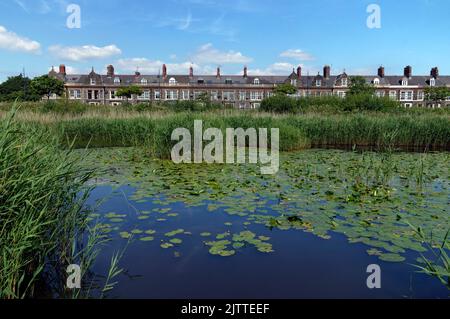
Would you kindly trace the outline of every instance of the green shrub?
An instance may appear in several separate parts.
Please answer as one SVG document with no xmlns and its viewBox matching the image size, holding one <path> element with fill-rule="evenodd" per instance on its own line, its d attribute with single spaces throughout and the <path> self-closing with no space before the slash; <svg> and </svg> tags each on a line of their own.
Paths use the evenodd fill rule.
<svg viewBox="0 0 450 319">
<path fill-rule="evenodd" d="M 285 113 L 290 113 L 299 112 L 300 109 L 295 99 L 285 95 L 281 94 L 277 94 L 273 96 L 265 99 L 261 102 L 261 110 L 266 112 Z"/>
</svg>

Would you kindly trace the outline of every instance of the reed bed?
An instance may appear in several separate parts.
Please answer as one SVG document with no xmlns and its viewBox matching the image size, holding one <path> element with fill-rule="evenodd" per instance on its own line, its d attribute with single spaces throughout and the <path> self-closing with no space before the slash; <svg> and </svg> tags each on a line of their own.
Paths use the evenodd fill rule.
<svg viewBox="0 0 450 319">
<path fill-rule="evenodd" d="M 450 114 L 444 111 L 434 112 L 415 111 L 394 113 L 374 112 L 326 114 L 322 113 L 290 114 L 274 114 L 255 111 L 246 111 L 230 109 L 202 112 L 169 112 L 165 110 L 139 112 L 116 109 L 104 110 L 92 109 L 81 114 L 25 112 L 18 113 L 17 118 L 24 127 L 49 131 L 65 146 L 70 145 L 73 141 L 75 147 L 80 148 L 143 146 L 148 147 L 157 157 L 166 158 L 175 142 L 169 140 L 174 129 L 180 127 L 192 129 L 195 120 L 203 120 L 205 129 L 209 127 L 218 127 L 224 132 L 226 128 L 280 128 L 280 147 L 282 151 L 298 150 L 312 147 L 319 148 L 350 148 L 361 147 L 381 150 L 387 147 L 407 150 L 424 151 L 432 150 L 443 151 L 450 151 Z M 6 116 L 0 112 L 0 117 Z"/>
<path fill-rule="evenodd" d="M 85 186 L 92 173 L 79 168 L 69 151 L 61 150 L 54 136 L 44 130 L 33 130 L 32 135 L 29 127 L 24 128 L 10 115 L 0 123 L 0 263 L 0 299 L 26 298 L 54 293 L 49 285 L 60 285 L 58 274 L 65 273 L 65 267 L 73 262 L 76 254 L 80 257 L 75 244 L 85 229 L 87 213 L 83 207 L 88 191 Z M 43 278 L 47 276 L 53 276 L 51 283 Z"/>
</svg>

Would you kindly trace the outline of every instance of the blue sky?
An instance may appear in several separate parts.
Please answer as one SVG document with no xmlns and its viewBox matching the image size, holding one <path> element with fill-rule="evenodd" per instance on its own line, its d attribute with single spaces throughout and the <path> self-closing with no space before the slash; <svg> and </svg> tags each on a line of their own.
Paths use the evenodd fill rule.
<svg viewBox="0 0 450 319">
<path fill-rule="evenodd" d="M 169 73 L 187 73 L 189 65 L 193 65 L 196 73 L 215 73 L 216 66 L 221 66 L 222 73 L 237 74 L 242 72 L 243 65 L 247 65 L 251 74 L 289 74 L 294 66 L 303 65 L 304 72 L 316 73 L 326 64 L 332 65 L 332 73 L 340 73 L 345 69 L 347 73 L 362 74 L 375 73 L 378 66 L 384 64 L 387 74 L 401 74 L 404 66 L 411 63 L 415 74 L 428 74 L 432 66 L 439 66 L 441 74 L 450 74 L 449 52 L 450 1 L 446 0 L 251 0 L 54 0 L 2 0 L 0 4 L 0 80 L 21 72 L 24 67 L 29 77 L 46 73 L 51 66 L 65 63 L 72 72 L 88 72 L 92 66 L 103 74 L 106 65 L 113 64 L 120 74 L 133 73 L 138 66 L 141 73 L 157 73 L 162 63 L 168 64 Z M 81 7 L 81 29 L 67 28 L 67 6 L 73 2 Z M 367 28 L 367 7 L 371 4 L 378 4 L 381 10 L 381 29 Z"/>
</svg>

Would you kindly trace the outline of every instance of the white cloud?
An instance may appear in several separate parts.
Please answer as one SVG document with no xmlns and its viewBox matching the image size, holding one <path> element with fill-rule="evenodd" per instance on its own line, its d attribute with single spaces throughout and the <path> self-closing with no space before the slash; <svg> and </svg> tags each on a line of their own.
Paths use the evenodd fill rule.
<svg viewBox="0 0 450 319">
<path fill-rule="evenodd" d="M 192 61 L 198 64 L 209 64 L 207 63 L 219 65 L 230 64 L 242 64 L 249 63 L 254 60 L 249 57 L 244 56 L 241 52 L 229 51 L 224 52 L 214 48 L 212 44 L 210 43 L 204 45 L 200 47 L 196 53 L 192 57 Z"/>
<path fill-rule="evenodd" d="M 290 63 L 282 62 L 278 62 L 271 65 L 264 69 L 250 69 L 248 72 L 249 75 L 289 75 L 297 66 L 294 65 Z"/>
<path fill-rule="evenodd" d="M 102 47 L 99 47 L 92 45 L 65 47 L 57 45 L 49 47 L 50 53 L 63 60 L 78 61 L 107 58 L 115 55 L 119 55 L 123 52 L 115 45 L 110 45 Z"/>
<path fill-rule="evenodd" d="M 285 51 L 280 54 L 280 57 L 290 58 L 295 59 L 299 61 L 311 61 L 315 59 L 312 55 L 303 51 L 299 49 L 290 49 Z"/>
<path fill-rule="evenodd" d="M 0 25 L 0 48 L 9 50 L 14 51 L 21 51 L 25 52 L 38 53 L 41 47 L 40 43 L 18 35 L 13 32 L 9 31 L 4 27 Z"/>
</svg>

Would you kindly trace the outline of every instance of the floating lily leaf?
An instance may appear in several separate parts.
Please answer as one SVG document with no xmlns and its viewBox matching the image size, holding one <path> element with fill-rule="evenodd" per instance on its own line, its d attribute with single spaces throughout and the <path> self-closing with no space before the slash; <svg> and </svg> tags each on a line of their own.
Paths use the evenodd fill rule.
<svg viewBox="0 0 450 319">
<path fill-rule="evenodd" d="M 174 238 L 169 241 L 173 244 L 181 244 L 182 242 L 182 240 L 177 238 Z"/>
<path fill-rule="evenodd" d="M 172 231 L 165 234 L 166 237 L 173 237 L 179 234 L 185 233 L 184 232 L 184 230 L 182 229 L 179 229 Z"/>
</svg>

